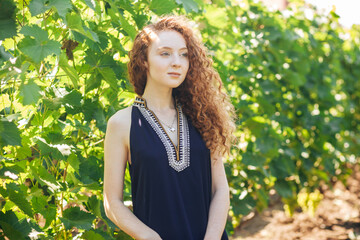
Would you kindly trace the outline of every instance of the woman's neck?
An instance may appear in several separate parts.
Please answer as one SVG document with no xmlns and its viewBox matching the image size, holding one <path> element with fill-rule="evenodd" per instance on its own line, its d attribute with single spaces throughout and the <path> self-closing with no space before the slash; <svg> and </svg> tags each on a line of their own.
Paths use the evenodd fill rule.
<svg viewBox="0 0 360 240">
<path fill-rule="evenodd" d="M 174 105 L 174 100 L 172 96 L 172 90 L 171 88 L 161 89 L 156 89 L 149 87 L 151 86 L 146 86 L 144 92 L 145 93 L 141 96 L 146 100 L 147 105 L 149 108 L 158 112 L 162 112 L 174 109 L 175 103 Z"/>
</svg>

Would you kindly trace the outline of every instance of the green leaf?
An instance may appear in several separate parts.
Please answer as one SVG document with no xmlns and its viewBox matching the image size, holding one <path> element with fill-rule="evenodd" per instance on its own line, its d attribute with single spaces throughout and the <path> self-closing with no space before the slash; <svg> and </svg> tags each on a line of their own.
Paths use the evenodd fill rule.
<svg viewBox="0 0 360 240">
<path fill-rule="evenodd" d="M 31 37 L 26 36 L 19 44 L 19 49 L 26 55 L 36 63 L 38 64 L 46 57 L 52 54 L 54 54 L 59 55 L 60 53 L 61 44 L 58 42 L 53 40 L 41 41 L 41 42 L 35 39 L 29 38 Z"/>
<path fill-rule="evenodd" d="M 60 68 L 65 72 L 72 82 L 75 88 L 78 88 L 79 77 L 76 71 L 73 67 L 68 64 L 68 61 L 66 56 L 65 53 L 62 52 L 60 56 L 60 60 L 59 63 Z"/>
<path fill-rule="evenodd" d="M 4 40 L 6 38 L 10 38 L 16 35 L 17 33 L 16 27 L 16 23 L 15 20 L 11 19 L 3 19 L 5 20 L 0 20 L 0 40 Z M 1 4 L 0 6 L 1 8 Z"/>
<path fill-rule="evenodd" d="M 79 33 L 89 38 L 94 41 L 98 42 L 99 40 L 97 34 L 89 29 L 84 27 L 83 21 L 81 18 L 81 16 L 73 12 L 71 13 L 66 14 L 66 21 L 67 25 L 70 29 Z"/>
<path fill-rule="evenodd" d="M 263 155 L 269 158 L 273 158 L 277 156 L 278 154 L 278 143 L 275 139 L 271 137 L 266 134 L 264 134 L 263 137 L 259 138 L 257 138 L 255 142 L 257 147 Z"/>
<path fill-rule="evenodd" d="M 46 207 L 43 212 L 42 214 L 46 220 L 46 222 L 44 228 L 45 229 L 49 227 L 54 220 L 56 220 L 57 210 L 57 206 L 49 205 L 51 206 Z"/>
<path fill-rule="evenodd" d="M 66 14 L 72 7 L 70 0 L 32 0 L 29 5 L 29 9 L 32 16 L 35 16 L 39 14 L 44 13 L 48 10 L 52 8 L 56 9 L 56 10 L 60 16 L 65 18 Z"/>
<path fill-rule="evenodd" d="M 265 158 L 257 155 L 253 155 L 250 153 L 247 152 L 242 155 L 242 163 L 249 166 L 261 167 L 265 165 L 264 164 L 266 160 Z"/>
<path fill-rule="evenodd" d="M 93 31 L 89 28 L 85 26 L 84 27 L 85 31 L 89 32 L 91 37 L 87 36 L 87 37 L 96 42 L 100 43 L 99 46 L 103 46 L 103 42 L 100 42 L 100 41 L 99 37 L 97 33 Z M 106 41 L 108 41 L 107 38 Z M 106 43 L 107 45 L 107 42 Z"/>
<path fill-rule="evenodd" d="M 137 34 L 137 32 L 135 28 L 132 24 L 129 24 L 127 20 L 120 14 L 119 13 L 118 18 L 121 24 L 121 26 L 129 35 L 132 39 L 136 39 L 135 38 Z"/>
<path fill-rule="evenodd" d="M 111 1 L 108 1 L 108 2 L 111 6 L 110 10 L 109 8 L 108 11 L 109 15 L 117 22 L 114 23 L 118 24 L 117 20 L 119 21 L 121 26 L 128 35 L 134 40 L 137 34 L 137 31 L 133 25 L 129 23 L 117 9 L 118 9 L 115 4 Z"/>
<path fill-rule="evenodd" d="M 302 75 L 292 71 L 287 71 L 285 74 L 285 78 L 287 82 L 295 87 L 303 86 L 306 82 L 306 78 Z"/>
<path fill-rule="evenodd" d="M 266 119 L 260 116 L 257 116 L 247 119 L 245 123 L 246 125 L 256 137 L 261 137 L 263 133 L 262 132 L 262 128 L 263 130 L 266 126 Z"/>
<path fill-rule="evenodd" d="M 51 8 L 50 1 L 48 0 L 32 0 L 29 5 L 29 9 L 32 16 L 35 16 L 41 13 L 43 13 L 50 9 Z"/>
<path fill-rule="evenodd" d="M 47 143 L 44 139 L 39 138 L 35 141 L 37 145 L 38 145 L 42 155 L 50 155 L 50 153 L 52 157 L 56 159 L 62 159 L 63 157 L 62 153 L 55 147 L 52 146 Z"/>
<path fill-rule="evenodd" d="M 71 10 L 72 6 L 70 0 L 50 0 L 50 5 L 56 8 L 56 9 L 58 13 L 61 17 L 65 18 L 68 11 Z"/>
<path fill-rule="evenodd" d="M 103 169 L 99 167 L 99 159 L 94 156 L 91 156 L 87 158 L 89 159 L 82 159 L 80 165 L 79 170 L 82 182 L 85 184 L 90 184 L 94 183 L 98 185 L 99 179 L 101 179 L 103 175 Z"/>
<path fill-rule="evenodd" d="M 66 209 L 63 213 L 63 217 L 59 217 L 64 224 L 66 229 L 71 229 L 72 227 L 76 227 L 79 229 L 83 229 L 87 230 L 91 229 L 92 225 L 92 222 L 95 218 L 95 216 L 89 213 L 82 211 L 81 211 L 79 207 L 73 207 Z"/>
<path fill-rule="evenodd" d="M 50 110 L 58 110 L 61 106 L 62 102 L 62 98 L 45 99 L 43 97 L 42 101 L 44 105 L 45 106 Z"/>
<path fill-rule="evenodd" d="M 97 233 L 92 230 L 88 231 L 86 231 L 82 236 L 83 239 L 92 240 L 105 240 L 105 238 L 98 233 Z"/>
<path fill-rule="evenodd" d="M 52 192 L 56 192 L 60 187 L 59 183 L 57 182 L 55 177 L 52 175 L 42 166 L 38 168 L 33 167 L 35 166 L 30 166 L 31 171 L 34 176 L 36 180 L 40 182 L 40 184 L 48 186 L 52 191 Z"/>
<path fill-rule="evenodd" d="M 19 159 L 23 159 L 35 157 L 31 150 L 31 142 L 28 136 L 23 136 L 23 137 L 21 141 L 22 146 L 17 148 L 16 154 L 16 158 Z M 19 172 L 23 172 L 23 169 L 22 171 Z M 30 116 L 29 119 L 31 118 Z M 29 125 L 29 122 L 28 123 Z"/>
<path fill-rule="evenodd" d="M 283 197 L 285 198 L 289 198 L 293 197 L 294 192 L 293 191 L 292 187 L 289 182 L 280 179 L 275 182 L 275 188 L 278 193 Z"/>
<path fill-rule="evenodd" d="M 293 62 L 294 67 L 295 67 L 297 72 L 304 76 L 310 72 L 311 68 L 311 67 L 310 63 L 308 59 L 302 58 L 304 59 L 302 59 L 298 61 Z"/>
<path fill-rule="evenodd" d="M 55 220 L 56 216 L 56 207 L 55 207 L 47 202 L 47 197 L 42 195 L 38 196 L 36 196 L 32 197 L 31 202 L 35 213 L 39 213 L 44 216 L 44 217 L 46 221 L 44 228 L 47 228 L 51 223 L 51 222 Z"/>
<path fill-rule="evenodd" d="M 87 202 L 88 207 L 91 212 L 95 215 L 100 218 L 102 218 L 100 204 L 101 206 L 101 203 L 99 199 L 94 195 L 90 197 Z"/>
<path fill-rule="evenodd" d="M 6 189 L 1 186 L 0 187 L 0 193 L 1 197 L 5 198 L 8 197 L 8 193 Z M 2 176 L 4 175 L 2 172 L 1 176 L 2 174 L 1 178 L 7 178 Z"/>
<path fill-rule="evenodd" d="M 24 196 L 26 196 L 27 195 L 23 192 L 19 191 L 19 188 L 13 183 L 11 183 L 6 185 L 7 190 L 9 195 L 9 199 L 13 202 L 26 214 L 31 218 L 33 217 L 33 213 L 31 204 L 28 202 Z"/>
<path fill-rule="evenodd" d="M 100 130 L 104 132 L 106 131 L 106 127 L 107 125 L 104 112 L 103 111 L 101 108 L 97 108 L 97 109 L 94 114 L 94 116 L 96 120 L 96 125 L 99 129 Z"/>
<path fill-rule="evenodd" d="M 170 13 L 173 9 L 177 7 L 177 6 L 173 0 L 152 0 L 149 7 L 150 9 L 151 10 L 158 15 L 167 14 L 165 13 Z"/>
<path fill-rule="evenodd" d="M 268 203 L 269 199 L 268 195 L 264 190 L 263 188 L 257 190 L 257 195 L 258 199 L 262 205 L 262 207 L 261 205 L 262 209 L 266 208 L 268 207 Z"/>
<path fill-rule="evenodd" d="M 85 91 L 87 93 L 92 90 L 100 86 L 102 78 L 102 75 L 98 73 L 99 74 L 93 74 L 86 80 Z"/>
<path fill-rule="evenodd" d="M 16 5 L 15 5 L 14 1 L 8 0 L 2 0 L 0 3 L 0 20 L 9 19 L 13 17 L 16 9 Z"/>
<path fill-rule="evenodd" d="M 92 33 L 94 33 L 96 34 L 95 37 L 97 37 L 98 41 L 99 42 L 96 42 L 91 39 L 86 37 L 85 40 L 86 45 L 87 45 L 93 50 L 97 52 L 102 52 L 107 48 L 109 39 L 108 40 L 108 35 L 105 33 L 100 31 L 96 31 Z"/>
<path fill-rule="evenodd" d="M 84 116 L 85 114 L 85 119 L 88 123 L 89 122 L 94 118 L 94 114 L 96 110 L 98 107 L 98 103 L 96 101 L 89 99 L 85 99 L 82 108 Z"/>
<path fill-rule="evenodd" d="M 83 34 L 84 35 L 86 34 L 83 28 L 83 23 L 80 16 L 75 13 L 68 13 L 66 17 L 66 21 L 69 28 Z"/>
<path fill-rule="evenodd" d="M 6 61 L 10 59 L 12 56 L 12 54 L 11 54 L 5 50 L 6 49 L 2 46 L 0 46 L 0 61 Z M 1 62 L 0 63 L 1 65 Z"/>
<path fill-rule="evenodd" d="M 15 165 L 11 165 L 7 166 L 3 166 L 0 170 L 0 178 L 12 179 L 16 176 L 16 178 L 18 178 L 20 173 L 24 171 L 22 167 Z M 13 177 L 11 178 L 9 177 L 10 174 Z M 5 192 L 1 192 L 0 194 L 2 194 Z"/>
<path fill-rule="evenodd" d="M 9 0 L 2 0 L 0 3 L 0 40 L 4 40 L 6 38 L 10 38 L 17 34 L 15 33 L 17 32 L 16 27 L 15 14 L 16 6 L 13 1 Z"/>
<path fill-rule="evenodd" d="M 75 90 L 72 90 L 71 92 L 64 96 L 63 100 L 63 104 L 68 104 L 72 106 L 81 106 L 81 103 L 82 95 L 79 91 Z"/>
<path fill-rule="evenodd" d="M 276 157 L 272 159 L 270 166 L 272 171 L 275 171 L 276 173 L 275 175 L 279 177 L 283 177 L 283 178 L 296 174 L 296 167 L 295 162 L 288 157 L 284 156 L 279 156 L 281 157 Z"/>
<path fill-rule="evenodd" d="M 117 90 L 118 89 L 116 76 L 113 70 L 109 67 L 99 67 L 101 68 L 97 68 L 98 72 L 101 74 L 104 79 L 110 86 L 113 90 Z"/>
<path fill-rule="evenodd" d="M 269 116 L 273 115 L 276 111 L 275 107 L 274 106 L 271 101 L 273 99 L 272 95 L 271 97 L 268 97 L 272 99 L 271 100 L 267 99 L 268 98 L 262 97 L 258 98 L 258 102 L 265 113 Z"/>
<path fill-rule="evenodd" d="M 248 179 L 252 180 L 254 182 L 259 184 L 260 185 L 264 184 L 264 178 L 265 178 L 264 174 L 260 171 L 248 169 L 246 173 L 248 177 Z M 264 169 L 263 167 L 262 169 Z"/>
<path fill-rule="evenodd" d="M 199 11 L 199 7 L 196 1 L 192 0 L 177 0 L 176 1 L 178 4 L 182 4 L 184 8 L 187 13 L 193 12 L 197 12 Z"/>
<path fill-rule="evenodd" d="M 9 211 L 6 211 L 4 214 L 1 210 L 0 213 L 0 225 L 3 232 L 8 239 L 13 240 L 19 240 L 28 239 L 28 236 L 31 231 L 31 228 L 29 224 L 25 219 L 21 220 L 20 221 L 12 210 Z"/>
<path fill-rule="evenodd" d="M 28 83 L 20 86 L 20 95 L 23 96 L 23 101 L 22 101 L 24 105 L 29 105 L 35 103 L 37 103 L 39 99 L 41 96 L 40 92 L 40 88 L 37 84 L 32 81 L 31 81 Z"/>
<path fill-rule="evenodd" d="M 86 57 L 84 59 L 86 63 L 93 67 L 98 67 L 98 66 L 100 59 L 98 55 L 97 56 L 96 52 L 89 49 L 89 50 L 86 51 Z"/>
<path fill-rule="evenodd" d="M 17 127 L 13 122 L 9 122 L 6 118 L 2 118 L 1 120 L 0 118 L 0 142 L 2 146 L 11 145 L 15 146 L 16 145 L 21 146 L 21 140 L 20 133 Z"/>
<path fill-rule="evenodd" d="M 67 160 L 72 168 L 74 169 L 76 173 L 79 173 L 79 168 L 80 162 L 76 154 L 75 153 L 71 153 L 68 158 Z"/>
<path fill-rule="evenodd" d="M 41 195 L 40 196 L 36 196 L 32 197 L 31 202 L 35 213 L 40 213 L 44 212 L 45 208 L 49 207 L 45 196 Z"/>
<path fill-rule="evenodd" d="M 233 207 L 234 214 L 237 216 L 242 215 L 244 216 L 251 212 L 251 211 L 256 205 L 256 203 L 254 199 L 250 194 L 245 191 L 244 194 L 238 195 L 234 195 L 235 198 L 232 203 Z"/>
<path fill-rule="evenodd" d="M 97 2 L 93 0 L 84 0 L 87 6 L 91 8 L 92 10 L 96 11 L 96 6 Z"/>
<path fill-rule="evenodd" d="M 44 30 L 39 27 L 40 26 L 35 25 L 31 25 L 29 26 L 24 26 L 20 31 L 20 33 L 26 36 L 31 36 L 33 37 L 40 42 L 49 40 L 48 37 L 48 33 Z"/>
</svg>

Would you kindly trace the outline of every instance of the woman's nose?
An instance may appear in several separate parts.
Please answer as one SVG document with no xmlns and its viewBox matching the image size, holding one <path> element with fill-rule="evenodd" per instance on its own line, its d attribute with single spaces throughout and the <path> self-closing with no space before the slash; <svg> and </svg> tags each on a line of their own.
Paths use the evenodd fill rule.
<svg viewBox="0 0 360 240">
<path fill-rule="evenodd" d="M 179 67 L 181 65 L 180 56 L 179 56 L 175 54 L 173 56 L 172 62 L 172 66 L 173 66 L 176 67 L 174 66 Z"/>
</svg>

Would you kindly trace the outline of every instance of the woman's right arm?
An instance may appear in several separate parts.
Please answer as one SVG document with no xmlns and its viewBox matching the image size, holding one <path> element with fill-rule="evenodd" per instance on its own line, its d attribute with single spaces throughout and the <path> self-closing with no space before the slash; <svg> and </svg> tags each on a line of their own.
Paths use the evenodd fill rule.
<svg viewBox="0 0 360 240">
<path fill-rule="evenodd" d="M 130 129 L 130 116 L 127 111 L 122 110 L 109 119 L 104 144 L 104 159 L 105 163 L 104 170 L 104 205 L 106 216 L 122 230 L 132 237 L 140 240 L 145 239 L 158 240 L 162 238 L 153 230 L 147 226 L 134 215 L 123 203 L 123 189 L 124 177 L 128 155 L 128 149 Z"/>
</svg>

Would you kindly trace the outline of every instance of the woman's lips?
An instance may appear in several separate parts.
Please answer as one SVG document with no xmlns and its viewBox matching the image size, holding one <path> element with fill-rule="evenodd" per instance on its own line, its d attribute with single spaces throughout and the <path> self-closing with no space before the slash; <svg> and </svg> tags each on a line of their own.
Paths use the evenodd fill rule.
<svg viewBox="0 0 360 240">
<path fill-rule="evenodd" d="M 174 77 L 178 77 L 182 74 L 174 72 L 170 72 L 170 73 L 167 74 Z"/>
</svg>

